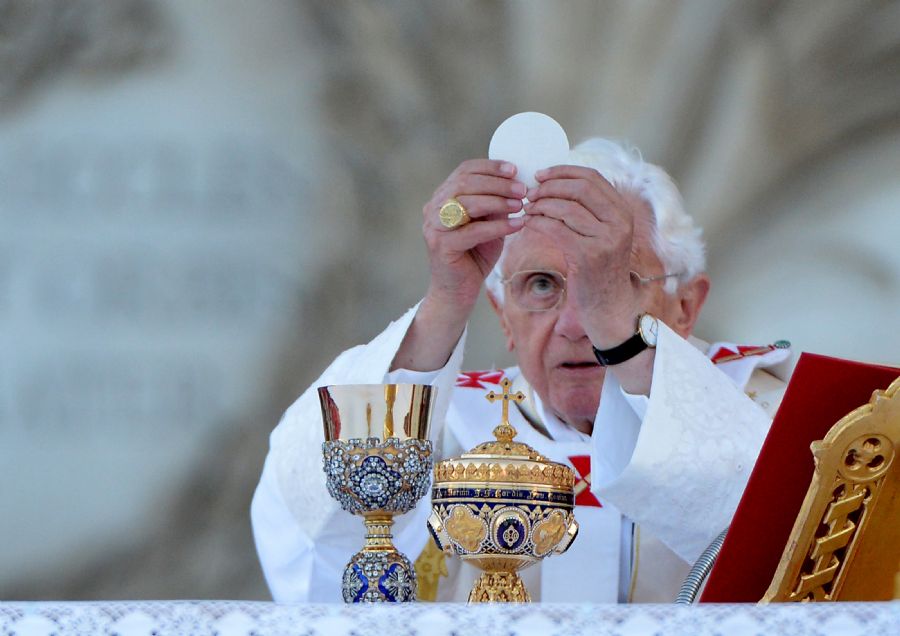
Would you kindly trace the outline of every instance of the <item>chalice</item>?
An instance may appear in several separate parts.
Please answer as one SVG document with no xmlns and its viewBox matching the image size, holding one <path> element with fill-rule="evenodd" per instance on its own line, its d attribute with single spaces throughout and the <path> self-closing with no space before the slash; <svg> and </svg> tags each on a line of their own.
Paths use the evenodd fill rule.
<svg viewBox="0 0 900 636">
<path fill-rule="evenodd" d="M 346 603 L 415 601 L 417 591 L 415 571 L 411 561 L 392 544 L 393 517 L 411 510 L 428 489 L 433 462 L 431 442 L 428 435 L 436 390 L 432 386 L 407 384 L 383 385 L 332 385 L 318 388 L 325 434 L 323 446 L 324 466 L 328 491 L 344 510 L 362 517 L 366 528 L 365 546 L 349 560 L 342 577 L 342 596 Z"/>
</svg>

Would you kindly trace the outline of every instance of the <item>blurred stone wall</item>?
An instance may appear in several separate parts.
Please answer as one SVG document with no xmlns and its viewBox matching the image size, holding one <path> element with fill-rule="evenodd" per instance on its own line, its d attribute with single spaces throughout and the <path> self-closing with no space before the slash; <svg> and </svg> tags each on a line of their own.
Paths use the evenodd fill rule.
<svg viewBox="0 0 900 636">
<path fill-rule="evenodd" d="M 339 351 L 372 337 L 421 296 L 427 283 L 420 210 L 434 188 L 462 159 L 484 155 L 494 126 L 512 113 L 535 109 L 555 116 L 574 142 L 594 133 L 632 141 L 680 182 L 689 209 L 706 229 L 713 291 L 698 332 L 705 339 L 760 343 L 786 337 L 804 350 L 900 365 L 900 335 L 878 327 L 900 314 L 900 181 L 900 2 L 706 0 L 586 2 L 406 2 L 101 0 L 4 0 L 0 2 L 0 241 L 0 514 L 0 598 L 266 598 L 252 543 L 247 511 L 272 428 L 283 410 Z M 478 307 L 468 347 L 470 368 L 510 363 L 487 306 Z"/>
</svg>

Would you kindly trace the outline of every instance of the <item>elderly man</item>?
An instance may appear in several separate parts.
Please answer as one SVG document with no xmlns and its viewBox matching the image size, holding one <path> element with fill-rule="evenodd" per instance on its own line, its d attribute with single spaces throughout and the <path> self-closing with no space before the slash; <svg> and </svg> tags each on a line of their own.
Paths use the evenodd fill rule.
<svg viewBox="0 0 900 636">
<path fill-rule="evenodd" d="M 774 347 L 714 347 L 708 354 L 724 363 L 716 366 L 689 337 L 709 291 L 700 232 L 683 209 L 677 189 L 662 169 L 642 161 L 638 152 L 595 138 L 573 150 L 567 164 L 537 173 L 538 185 L 528 191 L 511 164 L 482 159 L 463 162 L 424 206 L 424 234 L 430 261 L 431 280 L 425 299 L 368 344 L 344 352 L 288 410 L 271 437 L 271 448 L 251 510 L 259 556 L 276 601 L 339 601 L 341 570 L 362 542 L 362 523 L 341 511 L 326 492 L 321 467 L 322 432 L 315 386 L 338 383 L 418 382 L 439 386 L 433 424 L 437 456 L 455 456 L 490 438 L 499 414 L 482 397 L 506 376 L 528 399 L 509 415 L 522 440 L 550 459 L 570 465 L 579 477 L 576 513 L 582 531 L 570 550 L 523 572 L 523 578 L 535 601 L 672 601 L 691 562 L 730 520 L 769 425 L 771 417 L 745 394 L 747 390 L 773 409 L 784 385 L 761 369 L 782 362 L 788 353 Z M 396 521 L 395 544 L 416 560 L 421 599 L 464 600 L 477 573 L 470 565 L 447 559 L 430 544 L 424 522 L 430 507 L 427 499 Z M 490 298 L 518 367 L 499 371 L 460 373 L 466 325 L 486 278 Z M 461 224 L 441 219 L 447 204 L 465 209 Z"/>
</svg>

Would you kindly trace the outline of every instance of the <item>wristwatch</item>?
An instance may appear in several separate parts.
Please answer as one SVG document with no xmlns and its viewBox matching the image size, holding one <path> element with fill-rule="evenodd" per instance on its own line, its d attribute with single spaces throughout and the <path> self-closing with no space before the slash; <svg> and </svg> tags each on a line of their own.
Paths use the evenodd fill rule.
<svg viewBox="0 0 900 636">
<path fill-rule="evenodd" d="M 599 363 L 603 366 L 610 366 L 622 363 L 632 358 L 648 348 L 656 348 L 658 333 L 658 319 L 648 313 L 643 313 L 638 318 L 638 324 L 636 333 L 624 342 L 610 349 L 602 350 L 593 347 L 593 351 Z"/>
</svg>

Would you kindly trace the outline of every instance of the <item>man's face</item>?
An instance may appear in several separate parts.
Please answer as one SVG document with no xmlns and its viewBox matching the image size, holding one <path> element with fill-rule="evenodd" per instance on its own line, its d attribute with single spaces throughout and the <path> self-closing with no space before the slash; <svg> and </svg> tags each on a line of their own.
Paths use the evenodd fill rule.
<svg viewBox="0 0 900 636">
<path fill-rule="evenodd" d="M 563 421 L 583 432 L 590 433 L 598 407 L 605 371 L 597 362 L 573 301 L 567 293 L 556 309 L 537 312 L 521 309 L 509 296 L 508 287 L 504 304 L 499 310 L 509 349 L 515 352 L 521 371 L 547 407 Z M 508 242 L 504 259 L 503 273 L 505 280 L 518 271 L 529 270 L 555 271 L 568 276 L 565 258 L 552 239 L 526 227 Z M 665 273 L 662 265 L 650 246 L 651 226 L 650 212 L 644 203 L 634 208 L 642 211 L 635 220 L 635 249 L 631 256 L 631 269 L 646 277 Z M 666 322 L 677 306 L 677 299 L 664 293 L 662 280 L 640 286 L 638 292 L 641 296 L 640 307 Z"/>
</svg>

